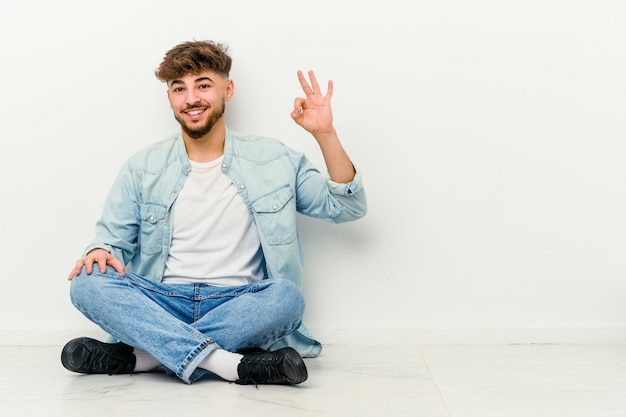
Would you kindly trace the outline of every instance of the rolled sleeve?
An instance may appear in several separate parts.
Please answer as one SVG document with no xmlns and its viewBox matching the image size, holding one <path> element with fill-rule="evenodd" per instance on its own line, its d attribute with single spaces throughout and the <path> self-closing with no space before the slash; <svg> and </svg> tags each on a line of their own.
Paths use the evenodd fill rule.
<svg viewBox="0 0 626 417">
<path fill-rule="evenodd" d="M 362 181 L 362 177 L 359 170 L 355 167 L 356 174 L 351 182 L 347 183 L 338 183 L 334 181 L 327 175 L 327 181 L 330 191 L 334 194 L 347 196 L 352 195 L 356 193 L 361 190 L 363 186 Z"/>
</svg>

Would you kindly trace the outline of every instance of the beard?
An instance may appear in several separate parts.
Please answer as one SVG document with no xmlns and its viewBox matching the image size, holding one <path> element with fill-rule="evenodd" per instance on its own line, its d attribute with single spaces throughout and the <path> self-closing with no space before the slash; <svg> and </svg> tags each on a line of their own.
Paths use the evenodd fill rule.
<svg viewBox="0 0 626 417">
<path fill-rule="evenodd" d="M 193 139 L 199 139 L 205 135 L 210 132 L 213 127 L 224 114 L 225 110 L 225 101 L 223 100 L 220 106 L 213 108 L 208 118 L 205 123 L 201 125 L 191 126 L 186 123 L 179 115 L 175 113 L 174 116 L 181 126 L 182 130 L 190 137 Z M 201 106 L 192 106 L 184 110 L 186 111 Z"/>
</svg>

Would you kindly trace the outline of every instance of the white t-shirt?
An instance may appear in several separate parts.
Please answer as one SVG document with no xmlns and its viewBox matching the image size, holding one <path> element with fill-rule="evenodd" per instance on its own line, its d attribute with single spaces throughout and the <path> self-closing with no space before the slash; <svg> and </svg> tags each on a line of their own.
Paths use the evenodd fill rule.
<svg viewBox="0 0 626 417">
<path fill-rule="evenodd" d="M 236 188 L 221 170 L 222 156 L 216 160 L 205 163 L 190 162 L 192 168 L 182 190 L 174 205 L 172 241 L 163 279 L 164 283 L 204 283 L 217 286 L 234 286 L 243 285 L 258 281 L 262 278 L 262 254 L 257 230 L 243 201 Z"/>
</svg>

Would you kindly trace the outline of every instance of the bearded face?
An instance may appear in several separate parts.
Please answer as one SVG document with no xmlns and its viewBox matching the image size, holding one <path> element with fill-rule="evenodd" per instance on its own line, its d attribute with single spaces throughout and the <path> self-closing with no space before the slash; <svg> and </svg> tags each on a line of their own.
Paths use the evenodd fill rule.
<svg viewBox="0 0 626 417">
<path fill-rule="evenodd" d="M 223 75 L 208 71 L 200 74 L 189 74 L 181 78 L 168 82 L 168 97 L 175 119 L 179 122 L 184 133 L 192 139 L 199 139 L 208 134 L 224 115 L 226 102 L 233 96 L 233 82 Z"/>
<path fill-rule="evenodd" d="M 225 101 L 223 98 L 214 108 L 207 103 L 197 104 L 189 106 L 178 113 L 174 111 L 174 117 L 180 124 L 182 129 L 187 135 L 193 139 L 198 139 L 207 134 L 224 114 L 225 108 Z"/>
</svg>

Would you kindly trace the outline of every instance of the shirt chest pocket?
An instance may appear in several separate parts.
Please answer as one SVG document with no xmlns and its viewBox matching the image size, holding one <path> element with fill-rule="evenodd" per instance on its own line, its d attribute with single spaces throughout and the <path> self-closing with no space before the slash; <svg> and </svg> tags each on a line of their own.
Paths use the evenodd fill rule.
<svg viewBox="0 0 626 417">
<path fill-rule="evenodd" d="M 296 208 L 294 195 L 290 187 L 285 187 L 258 199 L 252 204 L 260 234 L 263 234 L 270 245 L 282 245 L 292 243 L 296 238 Z"/>
<path fill-rule="evenodd" d="M 140 232 L 138 237 L 139 241 L 138 244 L 144 254 L 152 254 L 160 252 L 162 249 L 166 214 L 167 212 L 166 208 L 155 204 L 144 204 L 141 208 L 141 219 Z"/>
</svg>

